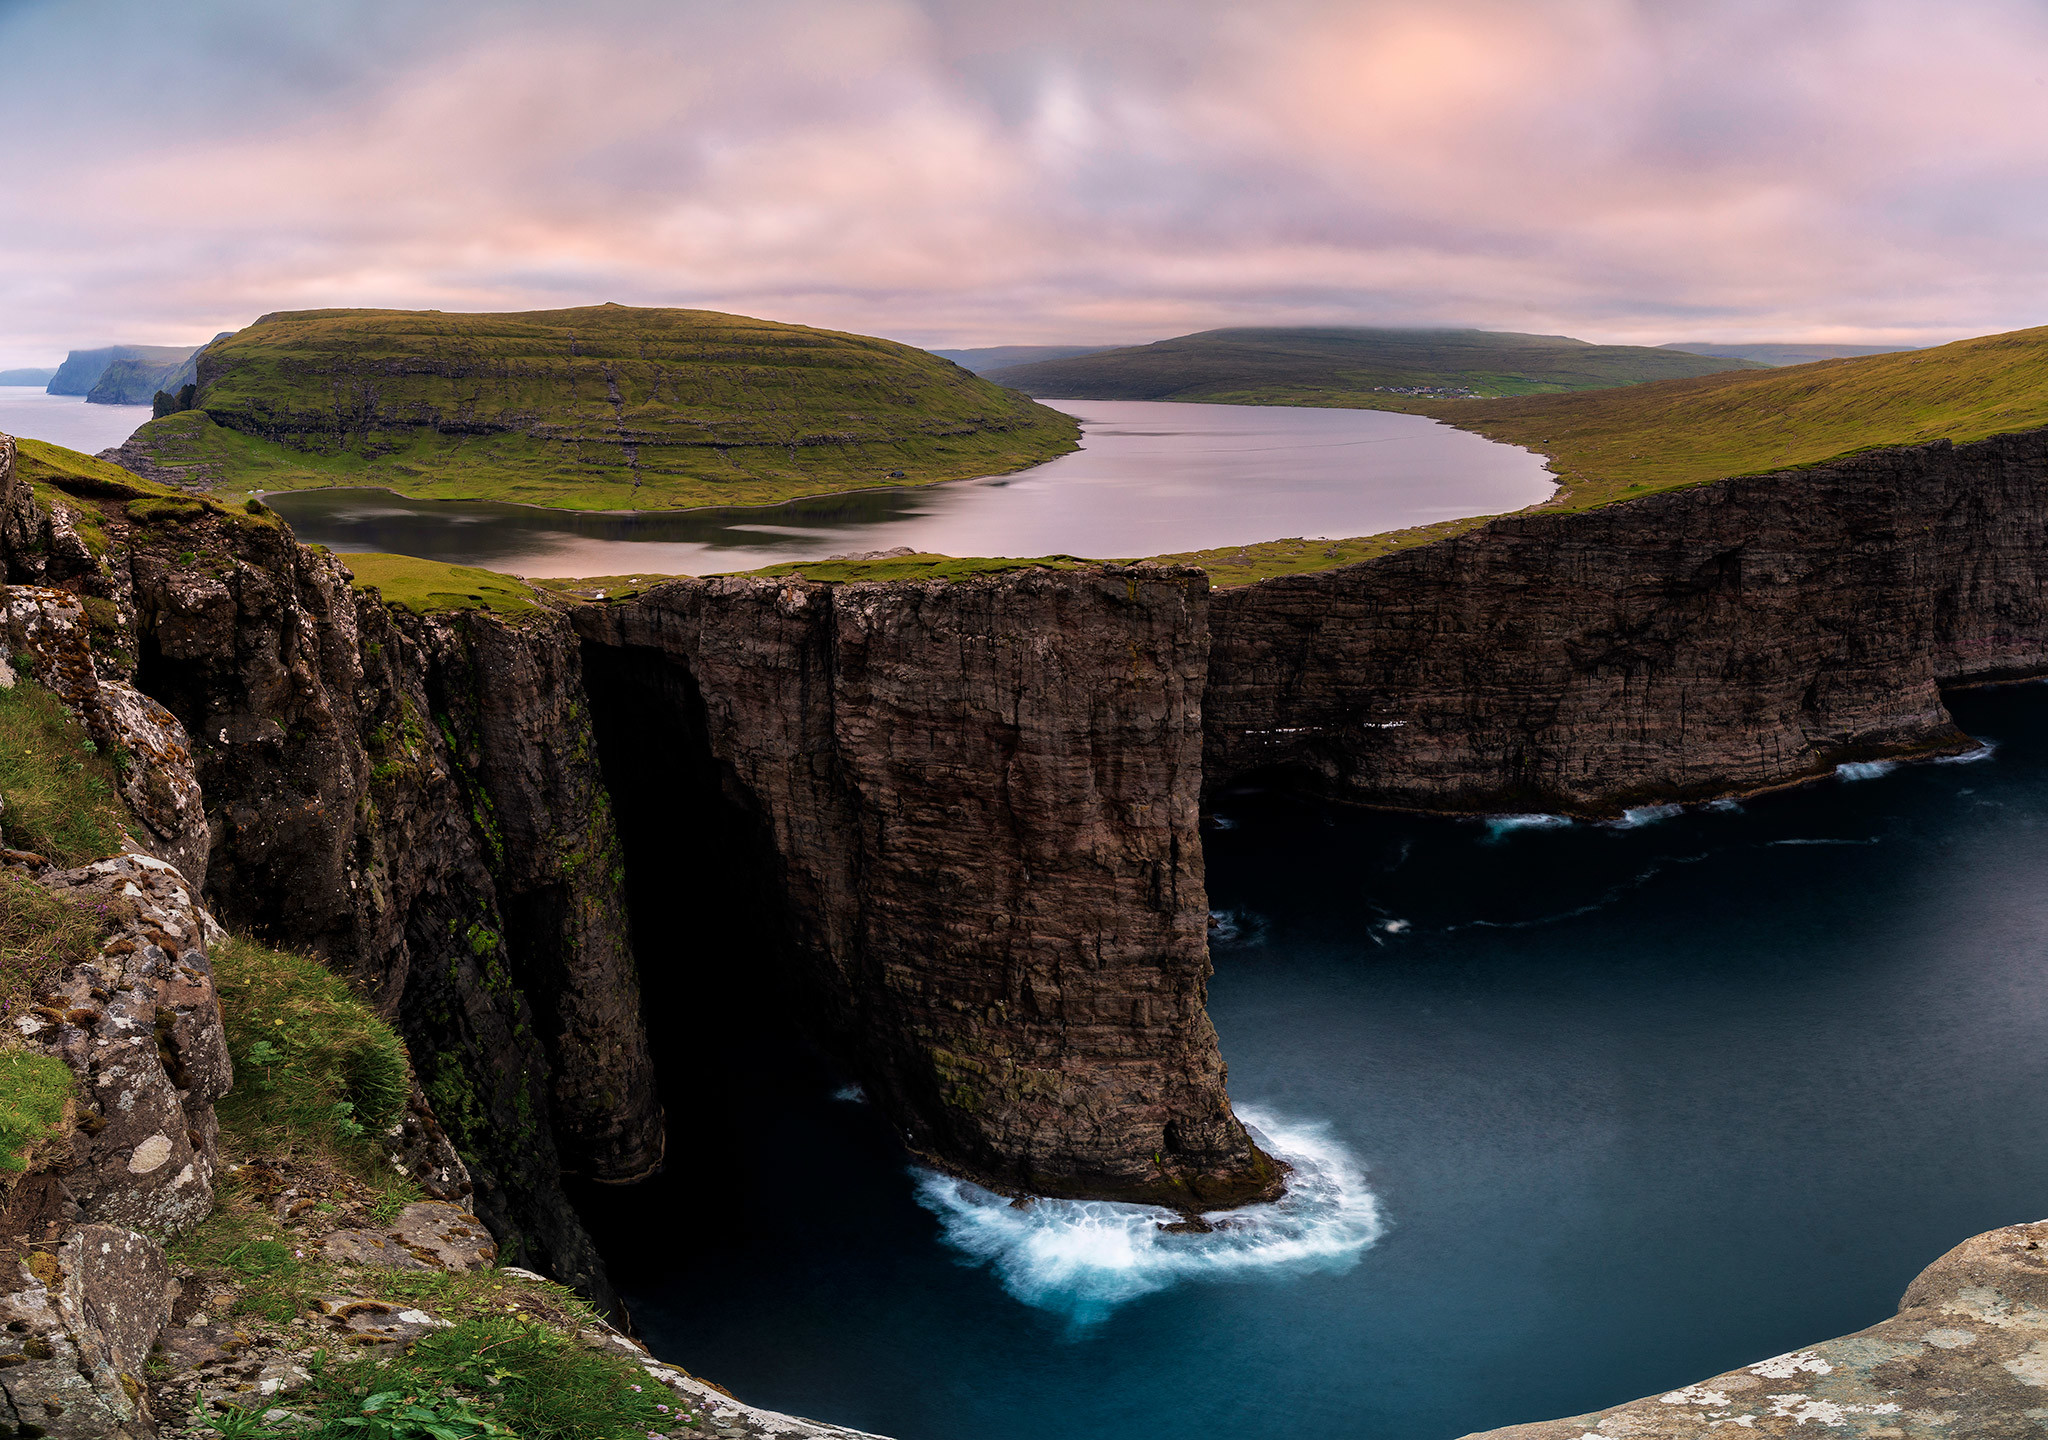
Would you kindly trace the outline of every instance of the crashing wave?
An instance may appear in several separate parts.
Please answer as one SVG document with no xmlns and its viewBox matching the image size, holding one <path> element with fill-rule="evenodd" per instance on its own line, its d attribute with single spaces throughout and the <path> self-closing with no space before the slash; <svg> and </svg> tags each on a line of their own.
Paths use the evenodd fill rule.
<svg viewBox="0 0 2048 1440">
<path fill-rule="evenodd" d="M 1174 1232 L 1161 1228 L 1182 1218 L 1160 1207 L 1110 1202 L 1034 1199 L 1022 1204 L 961 1179 L 919 1169 L 916 1199 L 940 1219 L 944 1240 L 970 1263 L 991 1265 L 1007 1292 L 1023 1303 L 1064 1316 L 1077 1331 L 1099 1322 L 1121 1304 L 1185 1281 L 1228 1281 L 1341 1271 L 1354 1266 L 1385 1229 L 1378 1205 L 1355 1158 L 1322 1125 L 1288 1122 L 1250 1108 L 1238 1111 L 1264 1150 L 1292 1166 L 1286 1193 L 1278 1201 L 1209 1214 L 1207 1233 Z"/>
</svg>

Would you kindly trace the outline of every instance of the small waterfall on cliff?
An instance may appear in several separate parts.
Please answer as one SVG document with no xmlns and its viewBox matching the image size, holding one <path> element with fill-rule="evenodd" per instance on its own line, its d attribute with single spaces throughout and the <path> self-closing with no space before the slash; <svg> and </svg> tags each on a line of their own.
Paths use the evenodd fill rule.
<svg viewBox="0 0 2048 1440">
<path fill-rule="evenodd" d="M 973 1263 L 991 1265 L 1010 1294 L 1028 1305 L 1062 1314 L 1079 1330 L 1102 1320 L 1120 1304 L 1186 1280 L 1230 1280 L 1349 1270 L 1381 1235 L 1385 1225 L 1358 1162 L 1322 1125 L 1288 1121 L 1242 1106 L 1238 1112 L 1264 1149 L 1293 1166 L 1287 1192 L 1279 1201 L 1209 1215 L 1214 1230 L 1203 1234 L 1171 1233 L 1160 1228 L 1180 1217 L 1157 1207 L 1106 1202 L 1036 1199 L 1020 1208 L 1005 1197 L 953 1177 L 919 1170 L 918 1202 L 940 1218 L 946 1242 Z"/>
</svg>

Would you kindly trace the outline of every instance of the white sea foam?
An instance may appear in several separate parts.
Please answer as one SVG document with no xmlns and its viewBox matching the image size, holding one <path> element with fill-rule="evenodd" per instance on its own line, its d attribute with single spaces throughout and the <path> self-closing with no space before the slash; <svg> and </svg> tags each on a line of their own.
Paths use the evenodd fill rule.
<svg viewBox="0 0 2048 1440">
<path fill-rule="evenodd" d="M 1624 810 L 1620 820 L 1612 823 L 1619 828 L 1633 828 L 1655 823 L 1684 813 L 1684 807 L 1677 804 L 1659 804 Z"/>
<path fill-rule="evenodd" d="M 1209 1214 L 1210 1233 L 1170 1233 L 1160 1228 L 1180 1217 L 1158 1207 L 1107 1202 L 1036 1199 L 1022 1206 L 966 1181 L 919 1169 L 917 1201 L 940 1218 L 945 1241 L 973 1264 L 990 1264 L 1010 1295 L 1026 1304 L 1065 1316 L 1077 1330 L 1100 1321 L 1119 1305 L 1183 1281 L 1283 1278 L 1304 1273 L 1341 1271 L 1354 1266 L 1385 1229 L 1377 1204 L 1354 1157 L 1322 1125 L 1284 1121 L 1251 1108 L 1238 1111 L 1263 1148 L 1292 1166 L 1285 1194 L 1276 1202 Z"/>
<path fill-rule="evenodd" d="M 1838 765 L 1835 772 L 1836 776 L 1845 781 L 1860 781 L 1876 778 L 1888 773 L 1897 767 L 1898 762 L 1894 761 L 1879 760 L 1863 762 L 1848 762 Z"/>
<path fill-rule="evenodd" d="M 1516 831 L 1532 829 L 1552 829 L 1569 827 L 1573 823 L 1569 817 L 1551 814 L 1505 814 L 1485 817 L 1488 841 L 1497 841 Z"/>
<path fill-rule="evenodd" d="M 867 1097 L 862 1087 L 857 1084 L 849 1083 L 838 1088 L 834 1091 L 831 1098 L 838 1102 L 861 1104 L 866 1103 Z"/>
<path fill-rule="evenodd" d="M 1935 762 L 1941 764 L 1967 764 L 1990 759 L 1996 751 L 1996 742 L 1981 742 L 1976 749 L 1953 755 L 1938 757 Z"/>
</svg>

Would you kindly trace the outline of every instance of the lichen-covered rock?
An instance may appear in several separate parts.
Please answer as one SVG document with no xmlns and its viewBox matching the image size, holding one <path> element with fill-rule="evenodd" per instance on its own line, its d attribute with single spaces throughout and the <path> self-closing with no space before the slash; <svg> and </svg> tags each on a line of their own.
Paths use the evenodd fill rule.
<svg viewBox="0 0 2048 1440">
<path fill-rule="evenodd" d="M 1679 1389 L 1585 1416 L 1483 1432 L 1486 1440 L 1699 1440 L 1709 1436 L 1822 1434 L 1889 1440 L 1931 1440 L 2038 1435 L 2048 1415 L 2048 1221 L 2004 1227 L 1969 1239 L 1923 1271 L 1907 1290 L 1896 1316 L 1850 1336 L 1758 1362 Z"/>
<path fill-rule="evenodd" d="M 211 837 L 190 743 L 182 725 L 168 710 L 124 681 L 100 676 L 84 601 L 69 592 L 41 587 L 0 585 L 0 624 L 8 656 L 0 656 L 0 686 L 12 687 L 17 672 L 54 693 L 80 718 L 94 742 L 116 758 L 122 795 L 148 832 L 136 839 L 181 871 L 197 887 L 204 885 Z"/>
<path fill-rule="evenodd" d="M 407 1206 L 385 1227 L 334 1230 L 321 1242 L 324 1255 L 335 1261 L 394 1269 L 464 1271 L 489 1267 L 498 1252 L 489 1235 L 468 1211 L 440 1201 L 421 1201 Z"/>
<path fill-rule="evenodd" d="M 21 1264 L 13 1293 L 0 1294 L 0 1418 L 14 1434 L 46 1436 L 51 1440 L 141 1440 L 155 1435 L 144 1377 L 149 1352 L 167 1322 L 176 1289 L 160 1246 L 150 1238 L 116 1226 L 93 1224 L 73 1229 L 55 1251 L 39 1251 Z"/>
<path fill-rule="evenodd" d="M 19 1043 L 62 1059 L 77 1076 L 79 1129 L 71 1139 L 72 1160 L 64 1173 L 64 1186 L 91 1219 L 171 1235 L 203 1219 L 212 1205 L 218 1127 L 212 1105 L 230 1088 L 232 1073 L 206 949 L 212 922 L 179 872 L 154 857 L 129 853 L 64 872 L 46 870 L 38 877 L 52 892 L 97 914 L 109 928 L 94 958 L 53 975 L 36 993 L 34 1008 L 13 1020 Z"/>
</svg>

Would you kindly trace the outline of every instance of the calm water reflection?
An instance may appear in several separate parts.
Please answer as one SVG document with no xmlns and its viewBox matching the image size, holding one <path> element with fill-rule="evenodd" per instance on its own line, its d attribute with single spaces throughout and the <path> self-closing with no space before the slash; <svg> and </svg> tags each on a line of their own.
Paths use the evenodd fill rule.
<svg viewBox="0 0 2048 1440">
<path fill-rule="evenodd" d="M 1084 422 L 1083 450 L 1016 475 L 940 486 L 872 491 L 762 507 L 631 514 L 551 511 L 514 505 L 419 501 L 362 489 L 280 493 L 270 499 L 303 539 L 344 551 L 389 551 L 531 575 L 704 574 L 897 546 L 949 554 L 1141 556 L 1295 535 L 1349 537 L 1458 517 L 1514 510 L 1546 498 L 1554 483 L 1539 457 L 1413 416 L 1367 411 L 1130 402 L 1056 401 Z"/>
</svg>

